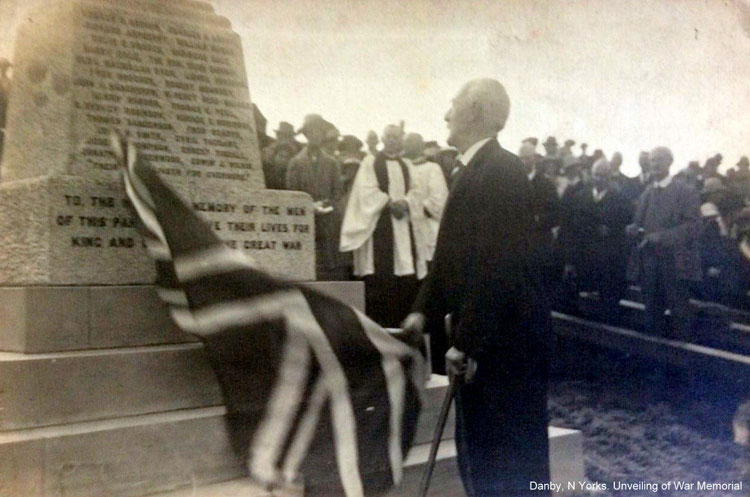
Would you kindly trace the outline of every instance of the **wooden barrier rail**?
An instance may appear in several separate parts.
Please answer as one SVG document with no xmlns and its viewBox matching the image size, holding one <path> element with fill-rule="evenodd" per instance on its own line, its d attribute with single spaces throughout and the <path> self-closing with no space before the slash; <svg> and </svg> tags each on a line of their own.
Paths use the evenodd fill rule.
<svg viewBox="0 0 750 497">
<path fill-rule="evenodd" d="M 745 355 L 691 343 L 654 336 L 633 330 L 601 323 L 553 311 L 551 314 L 555 333 L 562 337 L 574 338 L 603 347 L 617 350 L 683 367 L 711 371 L 736 380 L 750 381 L 750 355 Z"/>
</svg>

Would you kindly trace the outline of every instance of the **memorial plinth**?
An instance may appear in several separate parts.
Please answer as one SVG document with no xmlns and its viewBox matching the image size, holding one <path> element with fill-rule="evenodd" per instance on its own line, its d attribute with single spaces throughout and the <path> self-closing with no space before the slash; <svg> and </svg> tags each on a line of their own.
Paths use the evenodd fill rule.
<svg viewBox="0 0 750 497">
<path fill-rule="evenodd" d="M 128 136 L 168 183 L 176 189 L 231 247 L 246 251 L 267 271 L 296 280 L 314 280 L 314 224 L 310 198 L 306 194 L 265 190 L 240 40 L 226 19 L 216 15 L 208 4 L 190 1 L 128 0 L 78 0 L 52 3 L 51 7 L 31 16 L 19 32 L 16 45 L 15 69 L 7 119 L 7 134 L 0 176 L 0 284 L 105 285 L 149 283 L 154 279 L 153 266 L 136 231 L 135 220 L 128 206 L 108 139 L 112 129 Z"/>
</svg>

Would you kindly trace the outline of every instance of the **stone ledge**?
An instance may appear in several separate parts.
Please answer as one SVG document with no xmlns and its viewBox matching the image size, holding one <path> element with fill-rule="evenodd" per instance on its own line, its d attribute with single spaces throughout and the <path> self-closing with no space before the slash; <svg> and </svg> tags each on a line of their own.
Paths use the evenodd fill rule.
<svg viewBox="0 0 750 497">
<path fill-rule="evenodd" d="M 221 392 L 200 343 L 189 344 L 44 354 L 32 354 L 0 353 L 0 403 L 4 407 L 0 413 L 0 432 L 4 431 L 158 412 L 222 405 Z"/>
<path fill-rule="evenodd" d="M 195 338 L 181 331 L 172 322 L 153 285 L 113 285 L 109 286 L 10 286 L 0 287 L 0 350 L 30 353 L 176 343 L 195 342 Z M 332 296 L 360 310 L 364 310 L 364 286 L 362 282 L 308 282 L 304 284 L 321 292 Z"/>
</svg>

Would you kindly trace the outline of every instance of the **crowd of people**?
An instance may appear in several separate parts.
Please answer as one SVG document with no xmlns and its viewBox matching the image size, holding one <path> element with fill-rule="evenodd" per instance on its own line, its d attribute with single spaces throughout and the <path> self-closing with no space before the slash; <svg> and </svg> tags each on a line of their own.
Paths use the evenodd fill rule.
<svg viewBox="0 0 750 497">
<path fill-rule="evenodd" d="M 588 145 L 568 138 L 561 147 L 552 135 L 542 143 L 534 136 L 524 140 L 518 150 L 532 187 L 535 229 L 528 237 L 554 307 L 577 313 L 580 292 L 598 296 L 600 319 L 619 324 L 622 314 L 620 303 L 632 283 L 640 286 L 646 309 L 646 329 L 661 335 L 690 339 L 692 326 L 688 299 L 693 298 L 739 307 L 747 306 L 750 275 L 750 163 L 745 156 L 723 174 L 718 171 L 724 158 L 718 153 L 703 164 L 693 160 L 674 175 L 673 153 L 665 146 L 642 152 L 638 158 L 640 173 L 632 179 L 621 172 L 624 157 L 617 151 L 609 158 L 599 149 L 588 155 Z M 265 135 L 264 122 L 260 121 L 263 167 L 268 188 L 304 191 L 313 197 L 316 216 L 316 259 L 318 280 L 362 279 L 365 283 L 368 314 L 385 326 L 399 326 L 431 265 L 441 217 L 448 193 L 466 166 L 457 161 L 458 151 L 424 139 L 419 133 L 407 133 L 403 125 L 388 125 L 380 136 L 371 130 L 364 143 L 354 135 L 341 135 L 336 126 L 315 114 L 307 116 L 298 131 L 288 122 L 279 123 L 275 140 Z M 297 134 L 305 135 L 306 145 L 296 140 Z M 672 325 L 663 315 L 668 308 Z"/>
</svg>

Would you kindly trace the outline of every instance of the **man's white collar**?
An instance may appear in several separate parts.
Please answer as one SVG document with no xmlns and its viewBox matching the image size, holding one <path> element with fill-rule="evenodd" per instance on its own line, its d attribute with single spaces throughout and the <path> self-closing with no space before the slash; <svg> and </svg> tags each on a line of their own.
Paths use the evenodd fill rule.
<svg viewBox="0 0 750 497">
<path fill-rule="evenodd" d="M 479 141 L 475 143 L 470 147 L 462 154 L 458 158 L 459 161 L 466 166 L 467 166 L 472 159 L 479 150 L 484 145 L 494 137 L 489 137 Z"/>
<path fill-rule="evenodd" d="M 673 178 L 673 176 L 669 175 L 660 181 L 655 183 L 656 186 L 660 188 L 666 188 L 671 182 Z"/>
</svg>

